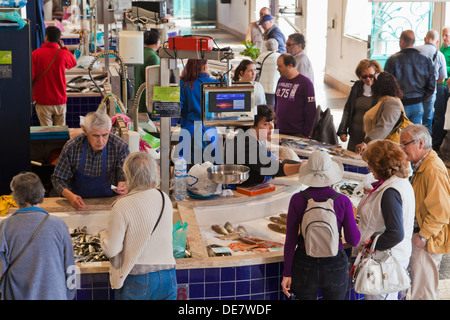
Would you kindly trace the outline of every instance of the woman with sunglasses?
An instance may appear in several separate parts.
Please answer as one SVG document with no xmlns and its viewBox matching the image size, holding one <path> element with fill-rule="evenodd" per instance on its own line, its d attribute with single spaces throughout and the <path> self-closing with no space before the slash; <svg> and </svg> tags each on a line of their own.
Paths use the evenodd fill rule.
<svg viewBox="0 0 450 320">
<path fill-rule="evenodd" d="M 371 87 L 374 82 L 375 75 L 383 71 L 379 63 L 375 60 L 362 59 L 359 63 L 355 71 L 356 76 L 360 79 L 355 82 L 352 88 L 344 108 L 343 115 L 337 133 L 341 140 L 341 141 L 346 142 L 349 134 L 350 136 L 347 149 L 351 151 L 355 151 L 355 146 L 362 142 L 364 138 L 363 125 L 363 117 L 366 111 L 375 105 L 378 101 L 377 97 L 373 95 Z"/>
<path fill-rule="evenodd" d="M 356 146 L 355 151 L 357 154 L 361 154 L 364 150 L 366 146 L 370 141 L 380 139 L 382 140 L 387 138 L 399 144 L 399 137 L 397 137 L 397 141 L 389 137 L 398 127 L 401 123 L 402 115 L 404 112 L 404 108 L 401 100 L 403 96 L 403 93 L 397 80 L 393 75 L 387 72 L 381 72 L 376 78 L 372 87 L 372 91 L 374 96 L 378 97 L 378 103 L 367 111 L 366 111 L 363 117 L 363 128 L 365 135 L 364 140 Z"/>
</svg>

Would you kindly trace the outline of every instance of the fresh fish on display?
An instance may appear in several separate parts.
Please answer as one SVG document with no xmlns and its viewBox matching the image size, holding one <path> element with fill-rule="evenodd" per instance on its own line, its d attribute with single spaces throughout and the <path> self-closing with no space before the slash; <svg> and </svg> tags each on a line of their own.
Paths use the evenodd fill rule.
<svg viewBox="0 0 450 320">
<path fill-rule="evenodd" d="M 108 261 L 108 259 L 104 253 L 101 247 L 100 242 L 100 236 L 91 235 L 87 233 L 87 227 L 79 227 L 74 229 L 71 233 L 75 262 L 91 262 Z"/>
<path fill-rule="evenodd" d="M 214 236 L 217 238 L 223 240 L 236 240 L 240 238 L 240 234 L 236 233 L 234 233 L 230 234 L 221 236 Z"/>
<path fill-rule="evenodd" d="M 231 223 L 230 222 L 226 222 L 224 226 L 225 229 L 230 233 L 234 233 L 235 231 Z"/>
<path fill-rule="evenodd" d="M 214 224 L 216 225 L 212 225 L 211 228 L 216 232 L 223 235 L 227 235 L 229 234 L 227 230 L 223 227 L 218 225 L 219 224 Z"/>
<path fill-rule="evenodd" d="M 252 249 L 257 247 L 257 245 L 255 244 L 248 244 L 236 242 L 235 243 L 231 243 L 228 247 L 235 252 L 239 251 L 243 251 Z"/>
<path fill-rule="evenodd" d="M 244 243 L 250 245 L 256 245 L 256 247 L 265 248 L 279 248 L 284 246 L 284 244 L 279 242 L 271 241 L 254 237 L 241 237 L 239 240 Z"/>
<path fill-rule="evenodd" d="M 287 219 L 279 217 L 273 216 L 268 219 L 273 222 L 278 224 L 285 225 L 287 224 Z"/>
<path fill-rule="evenodd" d="M 66 90 L 67 92 L 78 93 L 76 92 L 82 93 L 86 93 L 90 92 L 94 93 L 98 93 L 100 87 L 100 91 L 104 92 L 104 85 L 108 79 L 106 73 L 104 74 L 93 77 L 93 81 L 87 76 L 78 76 L 74 78 L 67 82 Z"/>
<path fill-rule="evenodd" d="M 286 227 L 282 225 L 274 223 L 271 223 L 267 225 L 270 230 L 271 228 L 271 230 L 279 233 L 286 234 Z"/>
<path fill-rule="evenodd" d="M 244 226 L 240 225 L 238 225 L 237 229 L 236 227 L 236 232 L 240 234 L 248 234 L 248 233 Z"/>
</svg>

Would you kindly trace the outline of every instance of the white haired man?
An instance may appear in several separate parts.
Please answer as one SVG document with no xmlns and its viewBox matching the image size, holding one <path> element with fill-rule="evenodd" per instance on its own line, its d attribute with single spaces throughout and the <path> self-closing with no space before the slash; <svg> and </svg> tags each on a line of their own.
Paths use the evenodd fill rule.
<svg viewBox="0 0 450 320">
<path fill-rule="evenodd" d="M 111 197 L 115 193 L 122 194 L 126 194 L 126 188 L 122 166 L 125 159 L 128 155 L 129 151 L 127 143 L 119 137 L 111 133 L 111 120 L 105 113 L 95 112 L 91 112 L 86 115 L 82 128 L 84 132 L 68 141 L 64 146 L 54 171 L 51 178 L 54 188 L 57 192 L 68 200 L 75 209 L 85 209 L 85 204 L 83 198 Z M 112 190 L 111 185 L 116 185 L 118 189 Z"/>
<path fill-rule="evenodd" d="M 415 219 L 414 232 L 412 240 L 412 252 L 410 260 L 410 271 L 412 283 L 411 288 L 411 300 L 438 300 L 439 269 L 443 254 L 450 254 L 450 179 L 445 165 L 432 148 L 432 140 L 428 129 L 423 125 L 410 125 L 401 131 L 400 144 L 409 161 L 413 164 L 413 174 L 410 179 L 415 195 Z"/>
</svg>

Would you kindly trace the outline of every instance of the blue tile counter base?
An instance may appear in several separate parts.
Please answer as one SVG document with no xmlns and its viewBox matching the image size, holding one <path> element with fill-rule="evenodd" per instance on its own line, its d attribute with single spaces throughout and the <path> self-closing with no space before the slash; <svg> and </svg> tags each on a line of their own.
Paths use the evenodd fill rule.
<svg viewBox="0 0 450 320">
<path fill-rule="evenodd" d="M 286 300 L 287 298 L 281 290 L 281 285 L 283 266 L 283 262 L 277 262 L 273 263 L 245 266 L 214 268 L 184 269 L 176 270 L 178 286 L 178 300 Z M 110 286 L 108 273 L 94 273 L 92 274 L 81 274 L 79 288 L 77 291 L 77 300 L 114 300 L 114 293 Z M 351 281 L 349 281 L 349 288 L 347 296 L 347 300 L 363 300 L 365 296 L 354 292 Z M 320 292 L 318 299 L 321 299 Z"/>
<path fill-rule="evenodd" d="M 77 96 L 79 97 L 68 96 L 66 112 L 66 125 L 70 128 L 80 128 L 80 116 L 84 116 L 88 113 L 92 111 L 96 111 L 101 102 L 101 96 L 99 95 L 97 96 Z M 35 109 L 33 107 L 30 123 L 31 126 L 39 126 L 40 124 L 38 119 L 36 113 Z"/>
</svg>

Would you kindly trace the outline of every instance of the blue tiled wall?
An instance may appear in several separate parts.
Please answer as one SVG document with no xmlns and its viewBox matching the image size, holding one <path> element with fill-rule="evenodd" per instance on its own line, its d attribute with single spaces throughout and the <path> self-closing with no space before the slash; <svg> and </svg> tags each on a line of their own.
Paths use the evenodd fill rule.
<svg viewBox="0 0 450 320">
<path fill-rule="evenodd" d="M 281 289 L 281 285 L 283 266 L 282 262 L 275 263 L 247 266 L 216 268 L 182 269 L 176 271 L 179 290 L 178 299 L 195 300 L 283 300 L 287 299 Z M 108 273 L 100 273 L 98 274 L 82 274 L 77 295 L 77 300 L 110 300 L 114 299 L 113 291 L 110 287 Z M 363 300 L 363 295 L 355 293 L 350 281 L 347 300 Z"/>
<path fill-rule="evenodd" d="M 67 103 L 66 124 L 69 128 L 79 128 L 80 115 L 85 116 L 89 112 L 96 111 L 101 101 L 101 96 L 91 96 L 89 97 L 68 97 Z M 35 110 L 33 109 L 30 126 L 40 126 Z"/>
</svg>

